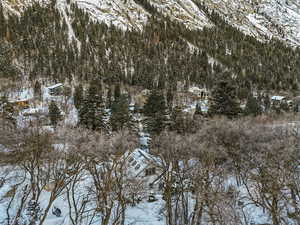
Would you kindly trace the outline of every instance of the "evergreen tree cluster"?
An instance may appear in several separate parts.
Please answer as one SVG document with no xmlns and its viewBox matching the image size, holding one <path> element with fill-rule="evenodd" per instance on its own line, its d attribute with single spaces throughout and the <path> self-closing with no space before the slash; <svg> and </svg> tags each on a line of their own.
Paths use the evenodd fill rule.
<svg viewBox="0 0 300 225">
<path fill-rule="evenodd" d="M 92 21 L 87 13 L 72 2 L 67 10 L 76 39 L 69 36 L 69 29 L 64 18 L 54 4 L 42 5 L 36 3 L 26 9 L 20 18 L 11 15 L 5 20 L 3 10 L 0 6 L 1 33 L 0 44 L 2 48 L 8 45 L 12 54 L 23 66 L 21 72 L 29 76 L 33 80 L 37 78 L 45 78 L 58 81 L 72 80 L 74 76 L 80 81 L 88 82 L 96 78 L 101 79 L 107 84 L 123 83 L 132 86 L 140 86 L 150 89 L 158 87 L 163 89 L 167 87 L 176 92 L 178 80 L 187 87 L 192 84 L 212 88 L 218 79 L 218 74 L 225 68 L 235 75 L 235 82 L 237 83 L 239 98 L 247 98 L 247 93 L 253 89 L 264 90 L 297 90 L 300 71 L 299 48 L 293 49 L 276 40 L 272 40 L 266 43 L 259 42 L 254 38 L 246 35 L 229 25 L 216 13 L 207 9 L 204 4 L 194 0 L 197 6 L 204 11 L 216 26 L 199 30 L 190 30 L 182 25 L 163 16 L 145 0 L 134 0 L 153 15 L 142 31 L 122 31 L 114 26 Z M 191 51 L 188 42 L 199 48 L 199 51 Z M 10 65 L 11 63 L 2 63 L 5 57 L 0 56 L 0 63 Z M 16 70 L 5 74 L 16 74 Z M 213 64 L 210 59 L 211 57 L 215 59 Z"/>
</svg>

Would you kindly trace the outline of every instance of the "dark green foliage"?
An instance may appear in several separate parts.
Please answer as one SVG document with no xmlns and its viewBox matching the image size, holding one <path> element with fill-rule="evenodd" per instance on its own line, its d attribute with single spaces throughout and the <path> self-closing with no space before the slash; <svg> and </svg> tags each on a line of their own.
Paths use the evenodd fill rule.
<svg viewBox="0 0 300 225">
<path fill-rule="evenodd" d="M 54 101 L 51 101 L 50 105 L 49 106 L 49 116 L 51 124 L 54 128 L 56 127 L 59 121 L 62 118 L 60 109 L 58 107 Z"/>
<path fill-rule="evenodd" d="M 79 110 L 81 105 L 83 101 L 83 88 L 81 84 L 75 87 L 74 96 L 74 104 L 77 110 Z"/>
<path fill-rule="evenodd" d="M 167 107 L 166 109 L 166 104 L 164 96 L 162 92 L 157 90 L 153 90 L 148 98 L 146 103 L 144 106 L 143 112 L 145 116 L 151 116 L 157 113 L 161 113 L 165 114 Z"/>
<path fill-rule="evenodd" d="M 146 129 L 149 133 L 153 135 L 157 135 L 161 133 L 166 127 L 166 116 L 162 114 L 158 113 L 156 113 L 156 114 L 152 116 L 145 119 Z"/>
<path fill-rule="evenodd" d="M 79 52 L 75 39 L 70 43 L 66 23 L 52 3 L 43 7 L 36 3 L 26 9 L 20 18 L 10 17 L 2 28 L 9 31 L 9 43 L 12 47 L 14 55 L 23 63 L 31 79 L 42 77 L 58 80 L 70 80 L 74 76 L 80 80 L 89 81 L 94 79 L 101 80 L 114 86 L 122 83 L 130 85 L 138 85 L 150 89 L 159 87 L 165 89 L 180 81 L 188 85 L 193 83 L 212 88 L 217 79 L 216 73 L 223 70 L 221 66 L 209 64 L 209 56 L 215 58 L 227 68 L 232 70 L 237 76 L 236 81 L 239 87 L 238 96 L 243 98 L 249 87 L 259 89 L 295 89 L 298 85 L 300 51 L 291 49 L 279 41 L 273 40 L 268 43 L 262 43 L 230 26 L 216 13 L 208 11 L 206 7 L 195 0 L 195 2 L 217 26 L 194 31 L 188 30 L 181 24 L 175 22 L 157 12 L 146 0 L 137 0 L 135 1 L 156 16 L 151 18 L 142 33 L 133 31 L 129 32 L 123 32 L 115 27 L 90 21 L 88 14 L 72 3 L 70 5 L 72 24 L 76 37 L 81 43 L 81 48 Z M 1 67 L 3 76 L 10 76 L 16 74 L 15 67 L 5 68 Z M 196 46 L 202 51 L 191 53 L 185 39 Z M 219 46 L 227 46 L 231 51 L 230 55 L 226 54 L 225 48 Z M 120 67 L 121 62 L 126 62 L 124 66 Z M 3 35 L 0 40 L 8 39 Z M 107 49 L 111 50 L 107 58 Z M 125 71 L 131 71 L 125 75 Z"/>
<path fill-rule="evenodd" d="M 116 99 L 120 98 L 121 94 L 121 90 L 120 85 L 118 82 L 116 86 L 115 85 L 114 94 L 114 99 Z"/>
<path fill-rule="evenodd" d="M 106 115 L 103 102 L 102 103 L 102 98 L 101 93 L 98 89 L 97 86 L 92 83 L 91 82 L 88 92 L 81 105 L 79 109 L 79 125 L 86 127 L 88 129 L 100 131 L 102 130 L 103 131 L 107 130 L 107 127 L 104 120 L 106 116 Z"/>
<path fill-rule="evenodd" d="M 262 109 L 260 103 L 254 96 L 250 94 L 247 99 L 247 100 L 244 112 L 246 116 L 247 115 L 257 116 L 260 115 L 262 113 Z"/>
<path fill-rule="evenodd" d="M 0 39 L 0 78 L 13 78 L 18 75 L 19 71 L 13 63 L 13 51 L 12 46 L 5 43 Z M 1 24 L 0 26 L 2 26 Z"/>
<path fill-rule="evenodd" d="M 173 100 L 178 87 L 183 83 L 187 89 L 192 84 L 206 87 L 210 90 L 219 79 L 219 74 L 225 69 L 234 73 L 234 78 L 229 82 L 237 86 L 235 93 L 242 101 L 250 90 L 269 91 L 273 89 L 280 90 L 297 90 L 300 71 L 300 48 L 293 49 L 277 40 L 261 42 L 250 36 L 245 35 L 237 29 L 229 25 L 216 13 L 207 9 L 205 1 L 193 0 L 196 4 L 210 19 L 216 26 L 199 30 L 189 30 L 182 24 L 163 16 L 146 0 L 134 0 L 153 15 L 142 31 L 122 31 L 114 26 L 92 21 L 87 13 L 71 1 L 69 15 L 75 35 L 81 44 L 81 49 L 78 49 L 78 44 L 76 40 L 69 40 L 68 28 L 65 19 L 56 8 L 54 0 L 49 4 L 40 5 L 36 3 L 26 8 L 20 17 L 12 16 L 4 18 L 2 9 L 0 6 L 0 76 L 9 77 L 20 73 L 13 64 L 13 58 L 23 67 L 22 72 L 30 75 L 30 80 L 36 80 L 42 78 L 59 81 L 70 81 L 74 78 L 80 82 L 85 83 L 92 81 L 99 86 L 99 97 L 102 98 L 102 93 L 107 86 L 113 87 L 106 98 L 106 104 L 110 109 L 113 99 L 119 98 L 121 94 L 120 87 L 135 86 L 150 89 L 159 89 L 166 94 L 167 106 L 170 112 L 174 106 Z M 74 99 L 75 105 L 83 117 L 90 111 L 89 107 L 96 104 L 84 98 L 85 107 L 80 106 L 81 102 Z M 201 50 L 191 52 L 187 42 L 191 43 Z M 267 112 L 271 105 L 262 100 Z M 145 113 L 149 112 L 152 116 L 156 113 L 146 107 Z M 214 58 L 217 63 L 210 64 L 210 58 Z M 231 54 L 226 54 L 226 49 L 230 50 Z M 90 114 L 96 115 L 96 110 Z M 89 122 L 87 128 L 94 122 Z M 160 111 L 166 111 L 165 107 Z"/>
<path fill-rule="evenodd" d="M 209 114 L 212 115 L 222 115 L 226 116 L 231 119 L 237 117 L 240 112 L 240 108 L 238 102 L 237 103 L 236 89 L 230 77 L 230 74 L 225 73 L 223 76 L 216 84 L 212 91 L 212 98 L 210 99 Z"/>
<path fill-rule="evenodd" d="M 145 121 L 144 121 L 147 131 L 152 134 L 158 134 L 165 129 L 165 128 L 167 124 L 166 109 L 166 104 L 163 93 L 160 92 L 162 91 L 154 90 L 153 90 L 150 95 L 145 105 L 144 106 L 143 112 L 146 117 Z"/>
<path fill-rule="evenodd" d="M 192 124 L 193 122 L 188 113 L 184 113 L 182 108 L 180 107 L 176 107 L 172 110 L 171 117 L 170 131 L 175 131 L 180 134 L 185 134 L 189 132 L 191 132 L 193 124 L 192 126 Z"/>
<path fill-rule="evenodd" d="M 110 125 L 111 125 L 113 131 L 118 131 L 123 129 L 127 127 L 127 128 L 130 127 L 131 118 L 129 110 L 129 107 L 128 96 L 123 94 L 113 102 L 111 109 Z"/>
</svg>

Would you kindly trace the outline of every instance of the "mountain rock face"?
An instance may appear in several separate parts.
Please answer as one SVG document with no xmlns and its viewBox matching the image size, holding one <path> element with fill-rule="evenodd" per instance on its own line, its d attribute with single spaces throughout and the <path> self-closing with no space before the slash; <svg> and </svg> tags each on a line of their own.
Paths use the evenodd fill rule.
<svg viewBox="0 0 300 225">
<path fill-rule="evenodd" d="M 300 45 L 300 1 L 296 0 L 206 0 L 205 3 L 209 8 L 214 10 L 224 16 L 229 23 L 237 27 L 244 32 L 250 35 L 252 35 L 260 39 L 275 37 L 283 40 L 291 44 Z"/>
<path fill-rule="evenodd" d="M 198 0 L 67 0 L 77 3 L 80 8 L 85 9 L 92 19 L 108 24 L 113 24 L 123 29 L 128 29 L 141 30 L 150 17 L 153 13 L 144 7 L 143 1 L 150 5 L 158 12 L 171 19 L 183 24 L 190 29 L 201 29 L 206 26 L 211 27 L 213 24 L 202 10 L 197 7 L 196 3 L 200 3 L 205 6 L 208 10 L 217 12 L 232 25 L 238 28 L 245 33 L 253 36 L 261 40 L 266 40 L 275 37 L 280 39 L 292 45 L 300 45 L 300 2 L 297 0 L 204 0 L 206 1 Z M 25 6 L 30 4 L 31 0 L 4 0 L 3 3 L 8 12 L 16 13 L 20 13 Z M 66 0 L 57 0 L 56 3 L 61 10 L 68 10 Z"/>
</svg>

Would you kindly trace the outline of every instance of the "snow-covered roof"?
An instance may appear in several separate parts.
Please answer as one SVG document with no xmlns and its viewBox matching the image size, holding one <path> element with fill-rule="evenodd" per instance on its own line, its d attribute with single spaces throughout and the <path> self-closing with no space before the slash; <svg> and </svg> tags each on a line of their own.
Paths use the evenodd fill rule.
<svg viewBox="0 0 300 225">
<path fill-rule="evenodd" d="M 197 92 L 202 90 L 198 87 L 190 87 L 189 90 L 189 92 Z"/>
<path fill-rule="evenodd" d="M 27 108 L 29 109 L 24 109 L 22 112 L 23 115 L 38 114 L 44 114 L 42 113 L 46 114 L 47 112 L 48 111 L 44 108 Z"/>
<path fill-rule="evenodd" d="M 144 151 L 140 149 L 135 149 L 134 151 L 130 152 L 128 152 L 125 154 L 128 161 L 128 165 L 129 173 L 133 175 L 133 176 L 137 176 L 141 174 L 150 164 L 151 167 L 151 164 L 155 165 L 159 164 L 159 159 Z"/>
<path fill-rule="evenodd" d="M 190 87 L 188 90 L 189 93 L 197 94 L 198 95 L 202 93 L 207 93 L 207 89 L 205 88 L 201 88 L 193 86 L 194 87 Z"/>
<path fill-rule="evenodd" d="M 286 98 L 285 96 L 272 96 L 271 99 L 272 100 L 280 101 Z"/>
<path fill-rule="evenodd" d="M 57 83 L 57 84 L 47 87 L 49 89 L 53 89 L 63 86 L 63 84 L 61 83 Z"/>
</svg>

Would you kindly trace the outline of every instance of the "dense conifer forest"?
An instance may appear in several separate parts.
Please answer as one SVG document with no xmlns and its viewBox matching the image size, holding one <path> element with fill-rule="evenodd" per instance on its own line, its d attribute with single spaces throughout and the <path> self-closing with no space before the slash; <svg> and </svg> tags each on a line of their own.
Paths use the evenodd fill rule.
<svg viewBox="0 0 300 225">
<path fill-rule="evenodd" d="M 1 7 L 0 11 L 1 69 L 0 76 L 14 78 L 28 76 L 30 80 L 45 78 L 50 80 L 61 81 L 76 79 L 86 82 L 98 78 L 108 85 L 120 83 L 132 86 L 141 86 L 148 89 L 159 88 L 165 89 L 170 88 L 172 92 L 177 90 L 177 81 L 181 81 L 187 88 L 192 84 L 211 88 L 219 77 L 221 71 L 226 70 L 231 74 L 238 88 L 239 98 L 246 98 L 249 90 L 286 90 L 291 91 L 298 90 L 300 70 L 299 48 L 294 49 L 277 40 L 271 40 L 265 43 L 259 42 L 255 38 L 245 35 L 238 30 L 226 23 L 224 19 L 195 0 L 198 7 L 205 11 L 216 26 L 199 30 L 189 30 L 182 25 L 163 16 L 153 7 L 144 0 L 135 0 L 139 4 L 152 14 L 152 16 L 143 31 L 123 31 L 112 25 L 108 26 L 93 20 L 82 10 L 70 2 L 68 13 L 71 20 L 75 36 L 70 35 L 70 30 L 63 15 L 54 7 L 55 1 L 50 4 L 42 6 L 36 3 L 26 9 L 19 18 L 11 15 L 6 18 Z"/>
</svg>

